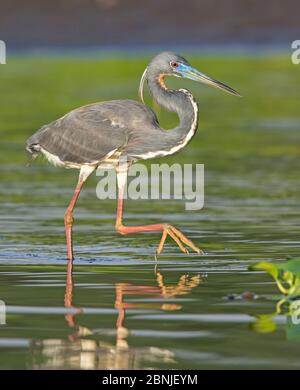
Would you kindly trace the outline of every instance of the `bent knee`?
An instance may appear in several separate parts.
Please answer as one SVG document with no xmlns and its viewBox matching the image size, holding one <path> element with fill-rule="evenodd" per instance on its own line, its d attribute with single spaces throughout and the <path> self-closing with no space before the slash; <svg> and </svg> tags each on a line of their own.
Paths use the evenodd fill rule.
<svg viewBox="0 0 300 390">
<path fill-rule="evenodd" d="M 118 233 L 122 235 L 126 235 L 127 234 L 126 229 L 124 225 L 119 223 L 116 223 L 115 228 Z"/>
<path fill-rule="evenodd" d="M 73 214 L 71 213 L 66 213 L 64 216 L 64 223 L 67 225 L 72 225 L 74 221 Z"/>
</svg>

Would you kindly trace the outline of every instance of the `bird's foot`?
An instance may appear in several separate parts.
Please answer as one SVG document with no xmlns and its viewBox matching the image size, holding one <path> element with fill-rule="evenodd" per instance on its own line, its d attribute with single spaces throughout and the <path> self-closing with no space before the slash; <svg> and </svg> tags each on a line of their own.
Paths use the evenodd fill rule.
<svg viewBox="0 0 300 390">
<path fill-rule="evenodd" d="M 163 232 L 160 243 L 159 244 L 156 251 L 156 255 L 159 255 L 162 251 L 163 250 L 165 241 L 168 235 L 174 240 L 182 252 L 187 253 L 188 255 L 189 252 L 185 245 L 187 246 L 199 254 L 203 254 L 205 253 L 190 240 L 179 230 L 173 226 L 168 224 L 167 223 L 164 227 Z"/>
</svg>

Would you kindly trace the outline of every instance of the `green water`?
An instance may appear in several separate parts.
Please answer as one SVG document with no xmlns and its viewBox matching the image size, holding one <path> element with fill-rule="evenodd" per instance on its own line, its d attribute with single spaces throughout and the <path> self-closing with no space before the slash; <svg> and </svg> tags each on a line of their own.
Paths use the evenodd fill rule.
<svg viewBox="0 0 300 390">
<path fill-rule="evenodd" d="M 205 255 L 183 255 L 170 239 L 163 253 L 156 262 L 153 254 L 161 236 L 155 233 L 120 236 L 114 232 L 115 200 L 99 201 L 95 194 L 97 176 L 90 179 L 80 198 L 75 216 L 74 241 L 75 256 L 73 280 L 66 284 L 66 264 L 63 216 L 77 178 L 75 171 L 55 168 L 40 160 L 27 169 L 23 143 L 39 126 L 56 118 L 73 108 L 93 101 L 136 97 L 139 76 L 143 71 L 147 58 L 138 60 L 117 58 L 111 60 L 68 58 L 17 57 L 1 68 L 0 125 L 0 298 L 6 304 L 6 325 L 0 325 L 0 368 L 273 368 L 300 368 L 300 327 L 293 325 L 284 311 L 275 315 L 275 307 L 281 296 L 269 275 L 247 271 L 248 266 L 258 261 L 281 261 L 299 255 L 300 236 L 299 221 L 300 116 L 299 105 L 300 68 L 292 64 L 287 54 L 282 56 L 218 58 L 194 58 L 192 62 L 199 70 L 227 83 L 245 95 L 240 99 L 185 81 L 170 81 L 170 85 L 190 88 L 200 104 L 200 127 L 195 139 L 179 154 L 156 162 L 205 163 L 205 208 L 196 212 L 186 211 L 181 200 L 126 201 L 125 220 L 128 225 L 167 221 L 180 228 L 205 251 Z M 161 111 L 158 116 L 165 127 L 171 127 L 177 122 L 174 115 Z M 245 290 L 255 293 L 255 299 L 240 299 Z M 235 293 L 237 299 L 227 299 Z"/>
</svg>

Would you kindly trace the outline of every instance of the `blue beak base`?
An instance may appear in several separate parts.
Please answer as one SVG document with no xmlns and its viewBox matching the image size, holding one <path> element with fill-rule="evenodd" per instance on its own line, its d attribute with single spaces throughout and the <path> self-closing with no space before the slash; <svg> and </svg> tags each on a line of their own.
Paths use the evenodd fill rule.
<svg viewBox="0 0 300 390">
<path fill-rule="evenodd" d="M 176 70 L 181 76 L 181 77 L 193 80 L 194 81 L 201 82 L 210 86 L 221 89 L 233 95 L 241 97 L 241 96 L 237 91 L 225 84 L 219 81 L 213 79 L 201 73 L 196 69 L 188 65 L 184 64 L 181 63 Z"/>
</svg>

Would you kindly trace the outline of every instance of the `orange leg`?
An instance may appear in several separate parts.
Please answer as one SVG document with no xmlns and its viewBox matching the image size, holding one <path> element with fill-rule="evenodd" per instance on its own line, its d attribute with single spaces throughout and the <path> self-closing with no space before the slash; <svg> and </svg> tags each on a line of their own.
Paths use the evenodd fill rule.
<svg viewBox="0 0 300 390">
<path fill-rule="evenodd" d="M 126 186 L 127 171 L 124 170 L 117 173 L 119 194 L 118 192 L 118 204 L 117 208 L 116 229 L 119 233 L 124 235 L 132 233 L 155 231 L 162 231 L 162 235 L 161 240 L 157 248 L 156 253 L 158 255 L 163 251 L 164 245 L 166 239 L 168 235 L 176 242 L 179 247 L 184 253 L 188 253 L 187 249 L 184 245 L 188 246 L 193 250 L 198 253 L 203 253 L 201 249 L 199 248 L 190 240 L 179 230 L 171 225 L 167 223 L 145 225 L 139 226 L 132 226 L 128 227 L 123 225 L 124 196 L 125 184 Z"/>
<path fill-rule="evenodd" d="M 82 170 L 80 173 L 78 182 L 71 200 L 67 209 L 64 216 L 64 220 L 66 236 L 67 249 L 68 265 L 68 272 L 71 273 L 72 271 L 73 249 L 72 248 L 72 228 L 74 220 L 73 215 L 73 211 L 79 196 L 81 190 L 83 185 L 87 178 L 94 169 L 95 168 L 89 168 L 91 169 Z"/>
</svg>

